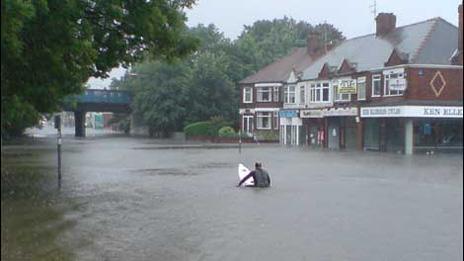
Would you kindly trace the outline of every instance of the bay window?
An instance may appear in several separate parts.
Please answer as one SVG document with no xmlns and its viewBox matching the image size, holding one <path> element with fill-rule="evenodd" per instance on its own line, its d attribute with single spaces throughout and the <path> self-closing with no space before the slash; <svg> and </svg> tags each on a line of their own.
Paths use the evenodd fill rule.
<svg viewBox="0 0 464 261">
<path fill-rule="evenodd" d="M 271 129 L 272 112 L 258 112 L 256 113 L 257 121 L 257 129 Z"/>
<path fill-rule="evenodd" d="M 278 87 L 273 87 L 273 101 L 275 102 L 279 102 L 280 100 L 280 88 Z"/>
<path fill-rule="evenodd" d="M 299 95 L 300 105 L 304 105 L 305 103 L 305 88 L 304 86 L 300 86 L 299 89 L 300 90 Z"/>
<path fill-rule="evenodd" d="M 257 87 L 257 102 L 271 102 L 271 87 Z"/>
<path fill-rule="evenodd" d="M 319 83 L 314 83 L 310 84 L 310 95 L 311 93 L 310 101 L 313 102 L 329 102 L 330 100 L 330 84 L 327 82 L 317 82 Z"/>
<path fill-rule="evenodd" d="M 285 87 L 284 92 L 284 103 L 291 104 L 295 104 L 296 100 L 295 99 L 295 85 L 289 85 Z"/>
</svg>

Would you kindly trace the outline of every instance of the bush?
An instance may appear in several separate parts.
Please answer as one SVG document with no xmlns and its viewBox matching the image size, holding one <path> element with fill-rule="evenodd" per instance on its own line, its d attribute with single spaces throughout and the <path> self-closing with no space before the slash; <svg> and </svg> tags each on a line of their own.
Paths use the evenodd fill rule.
<svg viewBox="0 0 464 261">
<path fill-rule="evenodd" d="M 223 126 L 225 127 L 220 128 L 218 132 L 218 136 L 221 137 L 235 137 L 237 136 L 233 128 L 228 126 Z"/>
<path fill-rule="evenodd" d="M 209 136 L 210 131 L 211 127 L 211 123 L 208 121 L 204 121 L 202 122 L 198 122 L 187 125 L 184 129 L 184 132 L 186 136 Z"/>
<path fill-rule="evenodd" d="M 197 136 L 201 136 L 216 137 L 219 135 L 219 130 L 225 127 L 230 128 L 227 130 L 223 130 L 228 134 L 223 135 L 230 135 L 226 137 L 232 137 L 236 134 L 232 127 L 228 127 L 231 123 L 226 121 L 221 117 L 213 117 L 208 121 L 196 122 L 188 125 L 184 128 L 184 132 L 187 137 Z"/>
</svg>

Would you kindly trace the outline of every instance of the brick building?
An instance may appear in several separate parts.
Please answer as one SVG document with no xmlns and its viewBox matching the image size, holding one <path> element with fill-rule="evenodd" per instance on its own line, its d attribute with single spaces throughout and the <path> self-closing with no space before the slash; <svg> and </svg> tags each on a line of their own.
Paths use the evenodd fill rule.
<svg viewBox="0 0 464 261">
<path fill-rule="evenodd" d="M 282 106 L 279 111 L 280 139 L 281 143 L 315 146 L 333 149 L 350 148 L 364 150 L 394 151 L 409 154 L 421 150 L 450 149 L 462 149 L 462 102 L 463 98 L 462 33 L 462 4 L 459 8 L 459 29 L 441 18 L 434 18 L 421 22 L 400 27 L 396 27 L 396 16 L 389 13 L 381 13 L 376 17 L 376 33 L 347 40 L 320 56 L 314 57 L 304 69 L 293 70 L 286 69 L 279 82 L 284 97 L 274 107 Z"/>
</svg>

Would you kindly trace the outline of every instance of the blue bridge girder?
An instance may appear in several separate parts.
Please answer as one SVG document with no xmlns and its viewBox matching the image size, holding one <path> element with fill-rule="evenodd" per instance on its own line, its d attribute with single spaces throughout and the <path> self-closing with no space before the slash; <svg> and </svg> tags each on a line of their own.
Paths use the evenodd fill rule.
<svg viewBox="0 0 464 261">
<path fill-rule="evenodd" d="M 130 113 L 130 106 L 132 99 L 131 93 L 127 91 L 113 90 L 87 89 L 80 95 L 74 95 L 69 97 L 65 100 L 64 109 L 68 111 L 96 112 L 105 112 L 126 113 Z"/>
<path fill-rule="evenodd" d="M 125 113 L 131 113 L 131 104 L 132 98 L 131 93 L 127 91 L 111 90 L 90 89 L 86 89 L 82 94 L 69 96 L 65 100 L 63 108 L 66 111 L 73 111 L 75 120 L 75 137 L 85 137 L 85 116 L 87 112 L 102 112 Z"/>
</svg>

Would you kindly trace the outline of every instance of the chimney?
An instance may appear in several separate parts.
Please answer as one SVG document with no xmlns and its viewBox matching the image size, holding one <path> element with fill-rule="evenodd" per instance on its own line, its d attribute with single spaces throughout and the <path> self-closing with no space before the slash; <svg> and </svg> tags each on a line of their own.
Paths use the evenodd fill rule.
<svg viewBox="0 0 464 261">
<path fill-rule="evenodd" d="M 396 27 L 396 16 L 392 13 L 379 13 L 377 17 L 376 18 L 376 36 L 383 36 L 393 31 Z"/>
<path fill-rule="evenodd" d="M 311 32 L 308 36 L 307 41 L 307 50 L 308 54 L 312 57 L 316 55 L 321 51 L 322 51 L 322 47 L 320 38 L 319 34 L 315 32 Z"/>
</svg>

